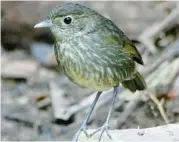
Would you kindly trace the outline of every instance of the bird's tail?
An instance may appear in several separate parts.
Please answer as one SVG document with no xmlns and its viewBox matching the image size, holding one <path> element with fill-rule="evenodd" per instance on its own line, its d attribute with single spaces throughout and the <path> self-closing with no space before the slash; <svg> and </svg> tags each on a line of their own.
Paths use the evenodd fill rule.
<svg viewBox="0 0 179 142">
<path fill-rule="evenodd" d="M 122 84 L 123 86 L 133 92 L 135 92 L 137 90 L 145 90 L 147 87 L 146 83 L 144 79 L 140 74 L 138 71 L 136 74 L 136 77 L 134 79 L 130 80 L 123 81 Z"/>
</svg>

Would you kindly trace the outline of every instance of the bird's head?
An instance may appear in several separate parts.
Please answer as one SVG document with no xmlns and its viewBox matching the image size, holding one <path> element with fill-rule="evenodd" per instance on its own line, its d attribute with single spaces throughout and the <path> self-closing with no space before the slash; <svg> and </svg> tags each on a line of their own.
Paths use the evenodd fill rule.
<svg viewBox="0 0 179 142">
<path fill-rule="evenodd" d="M 101 16 L 94 11 L 86 7 L 79 4 L 69 3 L 65 3 L 60 6 L 52 11 L 47 17 L 46 20 L 43 21 L 35 25 L 35 28 L 49 27 L 56 39 L 58 40 L 58 38 L 67 38 L 77 34 L 82 35 L 84 34 L 82 33 L 88 32 L 94 29 L 96 24 L 100 21 Z"/>
</svg>

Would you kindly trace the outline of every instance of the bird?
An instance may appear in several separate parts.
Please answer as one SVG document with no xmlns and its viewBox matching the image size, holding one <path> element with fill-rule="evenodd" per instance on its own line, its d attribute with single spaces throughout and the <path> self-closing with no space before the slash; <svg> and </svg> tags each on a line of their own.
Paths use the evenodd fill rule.
<svg viewBox="0 0 179 142">
<path fill-rule="evenodd" d="M 137 70 L 136 63 L 143 65 L 144 64 L 141 56 L 139 52 L 135 46 L 123 32 L 118 28 L 114 22 L 100 14 L 96 11 L 86 6 L 72 2 L 68 2 L 60 5 L 52 10 L 48 15 L 45 20 L 35 25 L 34 28 L 49 28 L 55 40 L 54 51 L 58 65 L 67 77 L 74 83 L 82 87 L 90 88 L 97 92 L 93 102 L 89 107 L 87 115 L 83 121 L 81 126 L 73 138 L 73 141 L 77 141 L 81 132 L 85 133 L 87 137 L 93 136 L 96 133 L 100 131 L 99 141 L 101 140 L 104 133 L 106 133 L 110 139 L 112 138 L 109 132 L 110 127 L 109 122 L 112 112 L 117 94 L 118 94 L 119 86 L 121 84 L 132 92 L 144 90 L 147 88 L 146 82 L 142 76 Z M 91 134 L 87 134 L 87 124 L 91 114 L 95 106 L 103 91 L 110 89 L 113 88 L 111 103 L 107 117 L 103 125 Z"/>
</svg>

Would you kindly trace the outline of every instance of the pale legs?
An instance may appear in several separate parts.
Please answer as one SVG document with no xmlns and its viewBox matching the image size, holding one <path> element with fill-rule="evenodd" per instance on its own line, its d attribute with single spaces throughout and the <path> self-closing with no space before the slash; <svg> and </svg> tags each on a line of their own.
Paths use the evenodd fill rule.
<svg viewBox="0 0 179 142">
<path fill-rule="evenodd" d="M 96 96 L 92 104 L 89 108 L 89 110 L 80 128 L 75 135 L 73 139 L 73 141 L 77 141 L 79 136 L 81 132 L 84 132 L 87 137 L 89 137 L 89 136 L 86 130 L 87 130 L 87 123 L 95 106 L 102 92 L 98 92 L 96 95 Z"/>
<path fill-rule="evenodd" d="M 104 124 L 94 132 L 89 136 L 91 136 L 95 134 L 96 132 L 101 131 L 100 138 L 99 136 L 99 141 L 100 141 L 104 132 L 106 132 L 107 136 L 111 139 L 111 137 L 108 131 L 110 127 L 109 124 L 109 120 L 114 106 L 116 95 L 117 97 L 118 91 L 118 86 L 117 86 L 113 88 L 115 89 L 114 90 L 111 104 L 107 117 L 107 118 Z"/>
</svg>

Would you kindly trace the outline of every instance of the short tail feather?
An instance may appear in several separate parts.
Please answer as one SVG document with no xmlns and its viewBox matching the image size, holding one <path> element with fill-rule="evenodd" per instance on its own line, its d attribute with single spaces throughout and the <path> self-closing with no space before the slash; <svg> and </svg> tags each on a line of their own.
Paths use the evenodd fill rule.
<svg viewBox="0 0 179 142">
<path fill-rule="evenodd" d="M 141 73 L 137 72 L 136 77 L 134 79 L 130 80 L 123 81 L 122 84 L 123 86 L 133 92 L 135 92 L 137 90 L 145 90 L 147 87 L 146 83 L 144 79 L 140 74 Z"/>
</svg>

